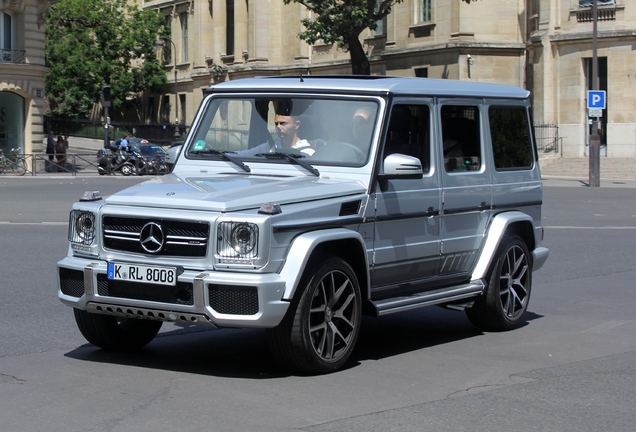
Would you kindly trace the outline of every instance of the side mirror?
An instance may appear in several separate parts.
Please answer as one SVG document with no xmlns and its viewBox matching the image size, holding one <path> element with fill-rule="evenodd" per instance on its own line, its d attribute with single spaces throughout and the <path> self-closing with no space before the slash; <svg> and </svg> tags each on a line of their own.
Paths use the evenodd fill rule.
<svg viewBox="0 0 636 432">
<path fill-rule="evenodd" d="M 167 166 L 169 171 L 171 171 L 178 158 L 184 143 L 182 142 L 176 142 L 171 145 L 166 152 L 165 158 L 165 162 Z"/>
<path fill-rule="evenodd" d="M 378 179 L 382 190 L 385 190 L 389 187 L 387 181 L 393 179 L 423 179 L 422 162 L 417 158 L 402 154 L 396 153 L 388 155 L 384 160 L 383 165 L 383 173 L 378 175 Z"/>
<path fill-rule="evenodd" d="M 423 176 L 422 164 L 420 160 L 414 157 L 396 153 L 388 155 L 384 160 L 383 167 L 383 174 L 380 176 L 387 179 L 421 179 Z"/>
</svg>

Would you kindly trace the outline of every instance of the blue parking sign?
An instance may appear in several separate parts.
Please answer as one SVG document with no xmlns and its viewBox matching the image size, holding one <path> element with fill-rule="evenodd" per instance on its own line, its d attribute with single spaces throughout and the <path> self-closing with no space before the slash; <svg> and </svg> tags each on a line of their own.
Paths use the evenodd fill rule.
<svg viewBox="0 0 636 432">
<path fill-rule="evenodd" d="M 587 91 L 587 109 L 606 109 L 606 91 Z"/>
</svg>

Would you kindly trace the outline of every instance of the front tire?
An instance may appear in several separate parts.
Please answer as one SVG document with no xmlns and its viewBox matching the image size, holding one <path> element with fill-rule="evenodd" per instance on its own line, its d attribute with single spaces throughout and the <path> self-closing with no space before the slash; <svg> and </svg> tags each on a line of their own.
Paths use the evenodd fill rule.
<svg viewBox="0 0 636 432">
<path fill-rule="evenodd" d="M 532 265 L 530 253 L 524 241 L 517 235 L 511 236 L 505 235 L 497 251 L 496 260 L 492 265 L 489 276 L 489 281 L 486 294 L 476 301 L 473 307 L 466 310 L 467 316 L 472 323 L 481 330 L 488 331 L 506 331 L 520 326 L 523 322 L 530 298 L 532 279 Z"/>
<path fill-rule="evenodd" d="M 286 316 L 277 327 L 267 332 L 269 346 L 275 358 L 284 365 L 305 373 L 316 374 L 328 373 L 339 369 L 346 363 L 354 348 L 358 336 L 361 319 L 361 297 L 359 283 L 355 273 L 348 263 L 339 258 L 328 257 L 302 280 Z"/>
<path fill-rule="evenodd" d="M 122 174 L 122 175 L 126 176 L 137 175 L 137 169 L 135 166 L 130 163 L 125 163 L 121 166 L 120 170 Z"/>
<path fill-rule="evenodd" d="M 159 331 L 162 325 L 162 321 L 154 321 L 131 318 L 119 318 L 112 316 L 88 313 L 88 312 L 74 308 L 74 314 L 77 325 L 80 331 L 87 341 L 98 347 L 109 350 L 126 351 L 139 349 L 145 346 L 152 341 Z"/>
</svg>

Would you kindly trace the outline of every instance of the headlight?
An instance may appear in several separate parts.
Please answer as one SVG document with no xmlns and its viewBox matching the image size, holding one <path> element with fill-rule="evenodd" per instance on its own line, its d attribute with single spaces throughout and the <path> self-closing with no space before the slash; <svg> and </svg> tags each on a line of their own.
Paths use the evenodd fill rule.
<svg viewBox="0 0 636 432">
<path fill-rule="evenodd" d="M 254 259 L 258 256 L 258 236 L 259 234 L 258 225 L 247 222 L 223 222 L 219 224 L 217 234 L 217 254 L 220 262 L 228 264 L 232 263 L 237 264 L 252 264 Z"/>
<path fill-rule="evenodd" d="M 76 210 L 72 210 L 70 214 L 69 229 L 69 241 L 73 243 L 77 243 L 85 245 L 91 245 L 96 235 L 95 214 L 88 211 Z"/>
</svg>

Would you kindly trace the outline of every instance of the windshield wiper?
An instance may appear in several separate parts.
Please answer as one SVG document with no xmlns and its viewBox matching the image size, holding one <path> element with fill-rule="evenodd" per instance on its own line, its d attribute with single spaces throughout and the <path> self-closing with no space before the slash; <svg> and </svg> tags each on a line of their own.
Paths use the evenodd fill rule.
<svg viewBox="0 0 636 432">
<path fill-rule="evenodd" d="M 320 176 L 320 172 L 310 164 L 302 160 L 304 156 L 299 154 L 278 152 L 271 153 L 261 153 L 254 155 L 264 157 L 268 159 L 285 159 L 291 163 L 296 164 L 300 166 L 312 174 L 318 177 Z"/>
<path fill-rule="evenodd" d="M 227 151 L 222 151 L 214 149 L 206 149 L 204 150 L 196 150 L 190 151 L 190 154 L 199 155 L 207 154 L 220 155 L 224 161 L 228 161 L 234 164 L 248 173 L 251 172 L 251 168 L 239 160 L 231 156 L 229 156 Z"/>
</svg>

